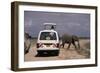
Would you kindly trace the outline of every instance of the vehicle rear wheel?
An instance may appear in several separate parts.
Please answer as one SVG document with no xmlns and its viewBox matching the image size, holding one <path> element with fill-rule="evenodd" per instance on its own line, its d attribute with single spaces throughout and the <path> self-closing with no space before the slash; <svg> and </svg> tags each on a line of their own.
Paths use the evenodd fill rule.
<svg viewBox="0 0 100 73">
<path fill-rule="evenodd" d="M 41 51 L 39 51 L 38 54 L 41 55 L 44 53 Z"/>
</svg>

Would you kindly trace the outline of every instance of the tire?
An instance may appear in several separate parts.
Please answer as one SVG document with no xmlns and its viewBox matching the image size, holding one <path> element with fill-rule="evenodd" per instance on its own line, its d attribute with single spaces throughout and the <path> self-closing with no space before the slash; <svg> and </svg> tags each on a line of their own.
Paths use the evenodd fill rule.
<svg viewBox="0 0 100 73">
<path fill-rule="evenodd" d="M 37 55 L 40 56 L 44 55 L 43 54 L 43 51 L 38 51 Z"/>
<path fill-rule="evenodd" d="M 57 51 L 56 54 L 57 57 L 59 55 L 59 51 Z"/>
<path fill-rule="evenodd" d="M 55 56 L 58 56 L 59 54 L 59 50 L 57 50 L 53 52 L 54 57 Z"/>
</svg>

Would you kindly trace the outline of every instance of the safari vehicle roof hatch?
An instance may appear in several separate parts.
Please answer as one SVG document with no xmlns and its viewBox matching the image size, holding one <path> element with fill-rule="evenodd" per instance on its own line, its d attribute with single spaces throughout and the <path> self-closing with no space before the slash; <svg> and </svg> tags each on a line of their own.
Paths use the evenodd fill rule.
<svg viewBox="0 0 100 73">
<path fill-rule="evenodd" d="M 47 30 L 55 30 L 56 28 L 56 23 L 44 23 L 43 26 L 44 24 L 44 29 Z"/>
</svg>

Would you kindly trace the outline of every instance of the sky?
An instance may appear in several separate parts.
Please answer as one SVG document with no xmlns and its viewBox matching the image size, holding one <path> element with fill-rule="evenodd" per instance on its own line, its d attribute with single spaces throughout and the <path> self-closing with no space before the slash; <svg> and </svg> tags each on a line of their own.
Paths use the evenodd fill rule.
<svg viewBox="0 0 100 73">
<path fill-rule="evenodd" d="M 32 11 L 24 11 L 24 31 L 33 37 L 37 37 L 39 32 L 40 31 L 44 29 L 44 28 L 43 24 L 46 23 L 56 23 L 56 25 L 57 25 L 55 30 L 59 33 L 60 37 L 61 36 L 64 34 L 76 35 L 80 37 L 89 37 L 90 35 L 90 14 L 78 13 L 70 13 L 54 12 L 48 12 Z"/>
</svg>

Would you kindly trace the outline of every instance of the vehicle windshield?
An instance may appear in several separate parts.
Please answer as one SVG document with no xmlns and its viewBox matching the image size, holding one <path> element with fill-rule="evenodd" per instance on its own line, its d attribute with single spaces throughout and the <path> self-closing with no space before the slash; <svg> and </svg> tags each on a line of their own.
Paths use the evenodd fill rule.
<svg viewBox="0 0 100 73">
<path fill-rule="evenodd" d="M 42 32 L 40 35 L 40 40 L 57 40 L 56 33 L 54 32 Z"/>
</svg>

